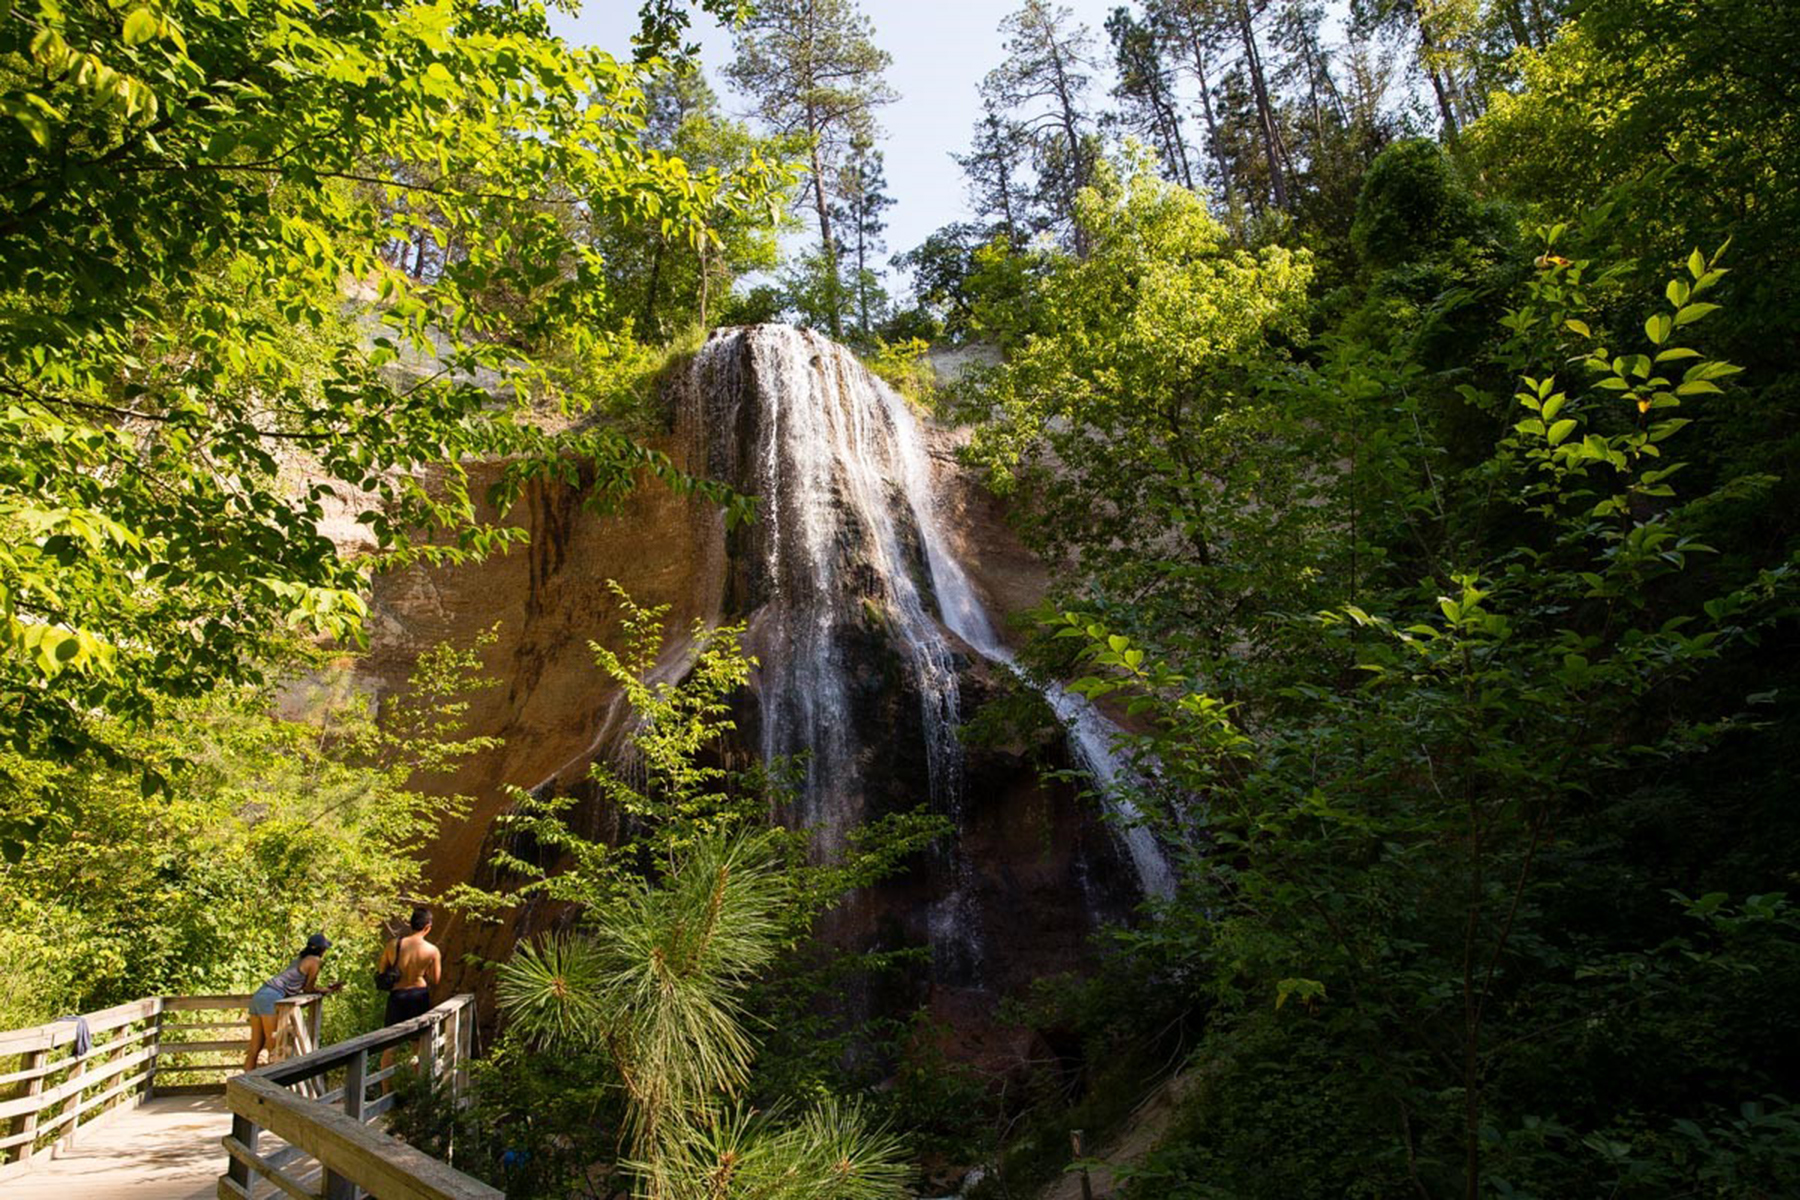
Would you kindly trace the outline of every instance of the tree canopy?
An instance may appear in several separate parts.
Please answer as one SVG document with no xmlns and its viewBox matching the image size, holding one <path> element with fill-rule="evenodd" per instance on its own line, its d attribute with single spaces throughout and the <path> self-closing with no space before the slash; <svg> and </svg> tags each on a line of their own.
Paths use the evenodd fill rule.
<svg viewBox="0 0 1800 1200">
<path fill-rule="evenodd" d="M 259 678 L 261 648 L 297 629 L 354 637 L 370 565 L 480 555 L 517 538 L 517 532 L 478 515 L 463 463 L 478 456 L 542 461 L 571 452 L 587 457 L 607 494 L 629 486 L 641 469 L 677 479 L 668 463 L 610 430 L 556 438 L 526 416 L 534 407 L 589 403 L 579 382 L 557 377 L 543 351 L 605 339 L 603 258 L 568 223 L 572 212 L 615 215 L 703 245 L 718 240 L 707 224 L 766 206 L 772 173 L 757 163 L 729 179 L 645 144 L 642 69 L 549 37 L 542 9 L 526 3 L 273 4 L 198 0 L 153 8 L 82 2 L 14 6 L 0 29 L 6 112 L 0 147 L 9 168 L 0 208 L 0 434 L 0 618 L 9 650 L 0 687 L 8 745 L 22 753 L 105 746 L 92 713 L 148 716 L 154 692 L 183 697 Z M 424 277 L 398 268 L 383 252 L 425 230 L 441 255 Z M 361 533 L 367 553 L 353 553 L 321 529 L 328 512 Z"/>
</svg>

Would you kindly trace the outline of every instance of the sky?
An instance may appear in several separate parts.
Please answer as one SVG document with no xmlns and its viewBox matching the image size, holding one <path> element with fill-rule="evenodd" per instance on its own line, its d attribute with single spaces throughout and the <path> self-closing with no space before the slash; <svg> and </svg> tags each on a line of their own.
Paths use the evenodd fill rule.
<svg viewBox="0 0 1800 1200">
<path fill-rule="evenodd" d="M 885 77 L 901 98 L 877 113 L 886 134 L 881 143 L 890 193 L 897 203 L 887 212 L 889 255 L 912 248 L 942 224 L 969 217 L 963 179 L 950 154 L 966 150 L 979 108 L 977 88 L 982 77 L 1005 57 L 998 28 L 1001 19 L 1018 6 L 1018 0 L 863 0 L 862 8 L 874 23 L 876 44 L 893 57 Z M 552 14 L 559 35 L 625 57 L 630 53 L 630 38 L 637 28 L 637 0 L 587 0 L 578 15 Z M 722 79 L 722 69 L 731 57 L 731 36 L 710 19 L 696 13 L 695 26 L 707 75 L 733 115 L 744 115 L 750 106 Z M 1104 52 L 1104 18 L 1122 0 L 1064 0 L 1094 35 L 1096 49 Z M 1111 81 L 1098 72 L 1089 94 L 1102 102 Z"/>
</svg>

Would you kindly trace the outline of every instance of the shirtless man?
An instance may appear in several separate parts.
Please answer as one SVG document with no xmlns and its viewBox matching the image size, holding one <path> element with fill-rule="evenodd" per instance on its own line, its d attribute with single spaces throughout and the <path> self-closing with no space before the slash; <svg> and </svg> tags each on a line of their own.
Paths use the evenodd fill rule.
<svg viewBox="0 0 1800 1200">
<path fill-rule="evenodd" d="M 377 970 L 398 964 L 398 978 L 387 999 L 385 1024 L 391 1026 L 424 1014 L 431 1009 L 430 989 L 439 982 L 441 973 L 441 955 L 439 949 L 426 939 L 432 928 L 433 914 L 428 907 L 421 906 L 414 909 L 409 921 L 410 932 L 385 946 Z M 394 1050 L 383 1053 L 382 1064 L 384 1069 L 392 1064 Z"/>
</svg>

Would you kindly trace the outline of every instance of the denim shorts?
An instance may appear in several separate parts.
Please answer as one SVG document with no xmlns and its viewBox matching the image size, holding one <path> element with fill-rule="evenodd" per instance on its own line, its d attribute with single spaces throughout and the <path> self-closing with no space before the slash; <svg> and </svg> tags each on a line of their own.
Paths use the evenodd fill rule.
<svg viewBox="0 0 1800 1200">
<path fill-rule="evenodd" d="M 263 987 L 252 994 L 249 1004 L 249 1013 L 253 1016 L 270 1016 L 275 1014 L 277 1003 L 284 998 L 281 992 L 273 988 Z"/>
</svg>

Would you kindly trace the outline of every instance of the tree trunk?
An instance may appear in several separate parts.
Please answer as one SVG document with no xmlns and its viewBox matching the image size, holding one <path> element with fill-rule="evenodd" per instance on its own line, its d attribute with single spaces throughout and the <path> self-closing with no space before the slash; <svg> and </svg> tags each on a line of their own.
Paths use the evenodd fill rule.
<svg viewBox="0 0 1800 1200">
<path fill-rule="evenodd" d="M 707 239 L 703 236 L 700 240 L 698 249 L 699 263 L 699 299 L 700 321 L 703 330 L 709 326 L 709 294 L 710 270 Z"/>
<path fill-rule="evenodd" d="M 858 211 L 856 230 L 856 254 L 857 272 L 856 285 L 859 319 L 859 336 L 865 339 L 869 336 L 869 318 L 866 258 L 866 238 L 865 215 Z M 866 196 L 858 196 L 859 207 L 866 202 Z"/>
<path fill-rule="evenodd" d="M 1543 50 L 1550 42 L 1554 22 L 1546 17 L 1544 9 L 1538 0 L 1529 0 L 1530 26 L 1531 31 L 1535 36 L 1532 44 L 1535 49 Z"/>
<path fill-rule="evenodd" d="M 647 336 L 655 337 L 657 333 L 655 322 L 655 311 L 660 281 L 660 272 L 666 245 L 665 239 L 658 237 L 654 246 L 647 285 L 643 316 L 643 327 Z"/>
<path fill-rule="evenodd" d="M 1446 84 L 1434 66 L 1427 66 L 1426 72 L 1431 84 L 1441 116 L 1445 140 L 1452 143 L 1457 140 L 1459 131 L 1453 103 Z"/>
<path fill-rule="evenodd" d="M 1441 76 L 1435 62 L 1437 47 L 1435 39 L 1430 30 L 1422 2 L 1415 2 L 1414 13 L 1420 36 L 1423 65 L 1433 90 L 1444 126 L 1444 137 L 1447 142 L 1455 142 L 1458 135 L 1458 126 L 1448 81 Z"/>
<path fill-rule="evenodd" d="M 836 247 L 833 239 L 820 150 L 820 131 L 809 111 L 809 131 L 814 134 L 810 158 L 813 179 L 814 201 L 819 224 L 825 283 L 825 303 L 827 308 L 828 326 L 833 338 L 841 338 L 842 334 L 840 313 L 839 284 Z"/>
<path fill-rule="evenodd" d="M 1523 8 L 1519 0 L 1507 0 L 1503 7 L 1503 15 L 1509 31 L 1513 38 L 1515 46 L 1529 49 L 1533 44 L 1525 18 Z"/>
<path fill-rule="evenodd" d="M 996 121 L 994 130 L 996 151 L 995 162 L 1002 214 L 1009 245 L 1016 250 L 1022 243 L 1012 204 L 1012 187 L 1010 161 L 1006 155 L 999 150 L 1000 143 Z"/>
<path fill-rule="evenodd" d="M 1318 57 L 1315 53 L 1316 46 L 1310 37 L 1302 37 L 1302 52 L 1308 80 L 1308 97 L 1316 141 L 1313 157 L 1316 162 L 1319 151 L 1326 141 L 1318 85 L 1321 72 L 1318 67 Z"/>
<path fill-rule="evenodd" d="M 1185 188 L 1193 190 L 1193 178 L 1181 131 L 1179 115 L 1170 99 L 1160 91 L 1152 91 L 1152 101 L 1158 116 L 1158 122 L 1163 132 L 1165 148 L 1169 155 L 1169 166 L 1178 173 L 1178 179 Z"/>
<path fill-rule="evenodd" d="M 1231 173 L 1220 139 L 1214 109 L 1212 105 L 1205 50 L 1197 29 L 1190 23 L 1188 31 L 1189 45 L 1194 58 L 1195 75 L 1199 84 L 1203 118 L 1206 124 L 1208 142 L 1220 176 L 1222 196 L 1227 209 L 1233 208 L 1234 198 Z"/>
<path fill-rule="evenodd" d="M 1073 233 L 1075 253 L 1081 258 L 1087 255 L 1086 237 L 1076 217 L 1075 196 L 1086 183 L 1086 169 L 1079 131 L 1079 121 L 1069 89 L 1061 52 L 1052 35 L 1047 39 L 1049 44 L 1062 127 L 1069 149 L 1069 176 L 1065 191 L 1065 202 Z"/>
<path fill-rule="evenodd" d="M 1289 205 L 1285 174 L 1282 166 L 1278 135 L 1247 0 L 1239 0 L 1237 11 L 1238 24 L 1245 51 L 1245 61 L 1250 73 L 1269 170 L 1275 207 L 1285 210 Z"/>
</svg>

